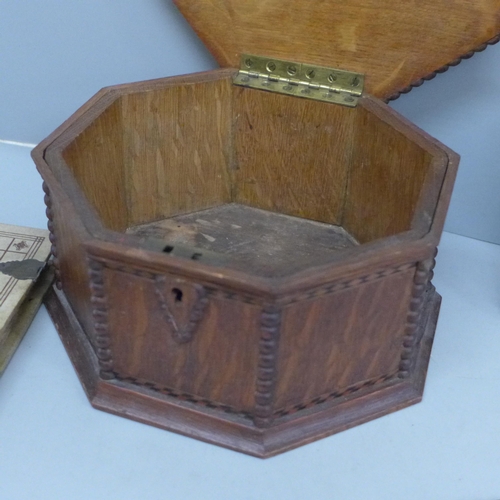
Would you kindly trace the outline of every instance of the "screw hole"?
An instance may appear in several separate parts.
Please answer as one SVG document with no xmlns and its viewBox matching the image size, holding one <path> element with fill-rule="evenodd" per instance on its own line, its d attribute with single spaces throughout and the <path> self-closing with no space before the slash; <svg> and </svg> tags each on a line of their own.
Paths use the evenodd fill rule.
<svg viewBox="0 0 500 500">
<path fill-rule="evenodd" d="M 171 253 L 173 251 L 174 247 L 170 245 L 168 245 L 164 247 L 163 252 L 167 253 Z"/>
<path fill-rule="evenodd" d="M 183 293 L 180 289 L 176 288 L 173 288 L 172 290 L 172 294 L 173 294 L 175 298 L 175 302 L 178 303 L 182 302 L 183 297 Z"/>
<path fill-rule="evenodd" d="M 202 256 L 202 254 L 200 253 L 194 253 L 191 258 L 193 260 L 199 260 Z"/>
</svg>

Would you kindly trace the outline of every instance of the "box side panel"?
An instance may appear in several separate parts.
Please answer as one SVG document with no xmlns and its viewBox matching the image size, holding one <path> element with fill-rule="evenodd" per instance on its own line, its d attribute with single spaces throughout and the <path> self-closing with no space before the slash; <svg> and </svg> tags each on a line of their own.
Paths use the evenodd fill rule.
<svg viewBox="0 0 500 500">
<path fill-rule="evenodd" d="M 115 101 L 85 128 L 63 151 L 63 158 L 68 166 L 89 202 L 94 206 L 104 225 L 111 229 L 121 231 L 127 227 L 127 211 L 125 193 L 125 179 L 123 165 L 123 141 L 121 111 L 120 103 Z"/>
<path fill-rule="evenodd" d="M 278 357 L 278 375 L 275 407 L 278 412 L 298 404 L 308 404 L 315 398 L 335 394 L 340 395 L 351 387 L 361 383 L 381 381 L 396 375 L 400 364 L 408 312 L 412 291 L 415 268 L 414 264 L 386 270 L 331 284 L 321 289 L 304 293 L 285 306 Z"/>
<path fill-rule="evenodd" d="M 109 335 L 113 369 L 116 377 L 151 387 L 171 396 L 195 402 L 202 400 L 216 407 L 227 408 L 236 412 L 252 412 L 254 405 L 254 395 L 257 375 L 260 308 L 256 305 L 241 301 L 233 294 L 227 294 L 176 276 L 154 274 L 103 263 L 104 299 L 106 303 L 106 327 Z"/>
<path fill-rule="evenodd" d="M 353 127 L 356 110 L 345 107 L 256 90 L 237 87 L 235 91 L 234 115 L 236 120 L 235 137 L 236 169 L 234 174 L 235 196 L 236 202 L 263 209 L 334 224 L 339 224 L 344 200 L 348 167 L 352 151 Z"/>
<path fill-rule="evenodd" d="M 231 160 L 230 132 L 231 128 L 231 79 L 226 76 L 219 80 L 170 86 L 160 89 L 127 94 L 122 96 L 124 148 L 129 226 L 208 208 L 229 202 L 231 190 L 228 171 Z"/>
<path fill-rule="evenodd" d="M 68 301 L 89 339 L 93 342 L 95 336 L 93 319 L 87 260 L 84 244 L 91 239 L 74 207 L 65 194 L 60 191 L 59 187 L 46 181 L 45 189 L 47 193 L 46 200 L 48 207 L 47 213 L 49 217 L 49 228 L 51 232 L 52 250 L 56 275 L 56 284 L 62 288 Z"/>
<path fill-rule="evenodd" d="M 409 230 L 416 210 L 418 200 L 423 188 L 425 180 L 431 166 L 432 158 L 430 154 L 399 131 L 362 106 L 358 106 L 356 129 L 356 146 L 354 150 L 342 225 L 362 243 L 389 236 Z"/>
</svg>

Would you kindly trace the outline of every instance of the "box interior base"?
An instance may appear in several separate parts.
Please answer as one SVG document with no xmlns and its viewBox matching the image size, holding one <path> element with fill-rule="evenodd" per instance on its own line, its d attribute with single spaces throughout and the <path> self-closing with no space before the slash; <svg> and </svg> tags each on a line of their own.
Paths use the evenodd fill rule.
<svg viewBox="0 0 500 500">
<path fill-rule="evenodd" d="M 360 392 L 336 402 L 318 405 L 314 411 L 306 410 L 278 420 L 270 427 L 265 429 L 255 427 L 251 419 L 229 414 L 210 408 L 197 406 L 131 383 L 116 380 L 106 381 L 99 378 L 98 361 L 89 341 L 62 292 L 52 286 L 45 299 L 45 303 L 89 399 L 94 407 L 102 410 L 261 458 L 269 457 L 308 443 L 419 402 L 422 397 L 429 359 L 440 307 L 441 298 L 431 285 L 427 290 L 416 336 L 421 340 L 414 354 L 410 376 L 404 379 L 395 379 L 370 392 L 364 393 Z"/>
<path fill-rule="evenodd" d="M 338 251 L 358 245 L 357 241 L 342 227 L 254 208 L 239 204 L 231 203 L 213 208 L 173 217 L 129 228 L 127 232 L 143 237 L 163 241 L 163 252 L 192 252 L 186 257 L 211 259 L 234 269 L 268 277 L 277 277 L 298 272 L 316 265 L 326 264 L 332 261 Z"/>
</svg>

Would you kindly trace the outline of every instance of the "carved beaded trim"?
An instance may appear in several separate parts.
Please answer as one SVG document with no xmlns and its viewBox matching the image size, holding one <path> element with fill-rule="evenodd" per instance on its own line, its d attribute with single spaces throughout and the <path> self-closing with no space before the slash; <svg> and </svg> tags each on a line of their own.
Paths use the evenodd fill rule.
<svg viewBox="0 0 500 500">
<path fill-rule="evenodd" d="M 387 375 L 376 378 L 357 384 L 351 386 L 341 391 L 335 391 L 331 393 L 317 397 L 306 403 L 297 404 L 289 408 L 285 408 L 277 411 L 274 413 L 275 417 L 282 417 L 290 415 L 302 410 L 309 409 L 314 407 L 339 398 L 346 397 L 359 391 L 367 388 L 382 384 L 393 379 L 397 376 L 397 372 L 392 374 Z"/>
<path fill-rule="evenodd" d="M 100 370 L 100 377 L 104 379 L 114 379 L 113 364 L 112 355 L 110 347 L 111 343 L 109 332 L 107 305 L 107 299 L 104 286 L 103 265 L 99 262 L 89 259 L 89 273 L 91 294 L 92 313 L 94 321 L 94 326 L 96 334 L 95 341 L 95 351 L 98 359 Z"/>
<path fill-rule="evenodd" d="M 254 422 L 257 427 L 266 427 L 272 424 L 273 416 L 273 404 L 274 392 L 276 381 L 276 362 L 282 314 L 280 309 L 273 305 L 266 305 L 262 311 L 260 321 L 261 336 L 259 342 L 259 355 L 257 379 L 255 395 L 255 411 Z"/>
<path fill-rule="evenodd" d="M 261 337 L 259 343 L 259 356 L 258 375 L 255 395 L 256 399 L 255 414 L 239 411 L 229 406 L 213 402 L 188 394 L 180 392 L 132 377 L 124 377 L 112 371 L 112 362 L 110 349 L 104 349 L 101 353 L 106 359 L 99 358 L 101 367 L 101 376 L 132 383 L 181 400 L 252 419 L 257 427 L 268 427 L 275 418 L 283 417 L 354 393 L 366 388 L 382 384 L 404 374 L 401 368 L 401 364 L 398 372 L 373 379 L 349 387 L 343 390 L 316 397 L 311 401 L 273 412 L 272 406 L 276 377 L 276 360 L 281 322 L 281 309 L 275 305 L 266 305 L 261 313 Z M 286 298 L 279 306 L 283 306 L 303 300 L 312 299 L 371 282 L 411 269 L 416 264 L 410 263 L 349 280 L 342 280 Z M 106 260 L 100 261 L 90 260 L 94 267 L 91 272 L 91 282 L 92 292 L 103 293 L 102 270 L 105 268 L 130 274 L 155 281 L 161 276 L 154 273 Z M 96 324 L 100 329 L 103 344 L 109 346 L 109 334 L 107 330 L 107 314 L 105 308 L 105 298 L 103 294 L 97 302 L 98 307 L 93 311 Z M 204 300 L 213 297 L 240 300 L 249 303 L 257 303 L 253 297 L 201 287 L 205 290 Z M 412 301 L 417 299 L 417 293 L 421 293 L 419 305 L 422 305 L 425 287 L 421 290 L 415 280 Z M 426 285 L 430 279 L 433 265 L 425 267 Z M 410 312 L 412 324 L 415 330 L 418 323 L 418 315 L 416 319 Z M 404 342 L 409 340 L 408 331 L 411 322 L 407 320 L 407 327 Z M 402 357 L 413 353 L 413 344 L 410 354 L 408 350 L 403 351 Z M 422 279 L 417 268 L 414 280 Z M 98 274 L 101 276 L 98 283 L 92 278 Z M 410 307 L 416 307 L 414 301 Z M 422 262 L 419 266 L 426 266 Z M 424 273 L 424 267 L 420 270 Z M 107 335 L 107 343 L 104 339 Z"/>
<path fill-rule="evenodd" d="M 274 417 L 283 417 L 314 406 L 352 394 L 362 389 L 382 384 L 396 378 L 408 378 L 409 372 L 417 344 L 416 339 L 418 324 L 423 305 L 424 296 L 429 282 L 432 278 L 435 264 L 436 248 L 434 257 L 417 264 L 407 320 L 405 328 L 401 358 L 398 371 L 375 379 L 371 379 L 362 383 L 351 386 L 341 391 L 336 391 L 329 394 L 317 397 L 306 403 L 298 404 L 289 408 L 284 408 L 275 412 Z M 314 297 L 355 286 L 376 280 L 414 267 L 414 263 L 383 271 L 355 280 L 337 283 L 326 288 L 320 289 L 320 293 L 314 294 L 310 292 L 303 294 L 299 300 Z"/>
<path fill-rule="evenodd" d="M 445 65 L 426 76 L 412 83 L 405 88 L 393 94 L 385 99 L 386 102 L 392 101 L 398 99 L 403 94 L 408 94 L 413 88 L 420 87 L 424 83 L 435 78 L 439 74 L 446 72 L 450 67 L 459 65 L 463 60 L 471 58 L 476 53 L 484 51 L 489 45 L 494 45 L 500 41 L 500 34 L 499 34 L 478 47 L 459 57 L 453 61 Z"/>
<path fill-rule="evenodd" d="M 414 277 L 412 291 L 403 340 L 401 359 L 399 367 L 398 377 L 402 379 L 409 377 L 415 348 L 418 344 L 416 338 L 419 321 L 424 303 L 425 292 L 429 283 L 433 276 L 433 270 L 435 266 L 435 258 L 437 254 L 437 248 L 433 257 L 418 263 Z"/>
<path fill-rule="evenodd" d="M 47 184 L 43 181 L 42 188 L 45 194 L 44 199 L 46 207 L 46 215 L 48 220 L 47 225 L 49 232 L 49 239 L 51 243 L 51 247 L 52 263 L 54 269 L 55 279 L 55 284 L 58 289 L 62 289 L 61 277 L 60 268 L 60 262 L 58 256 L 58 252 L 56 243 L 56 239 L 54 231 L 54 221 L 53 223 L 54 214 L 52 208 L 52 201 L 49 188 Z"/>
<path fill-rule="evenodd" d="M 201 405 L 205 407 L 224 411 L 225 413 L 237 415 L 249 419 L 253 416 L 248 412 L 239 411 L 227 405 L 212 402 L 212 401 L 186 393 L 179 392 L 169 388 L 160 386 L 151 382 L 128 376 L 124 377 L 114 372 L 113 374 L 115 379 L 120 381 L 134 384 L 182 401 Z"/>
<path fill-rule="evenodd" d="M 175 391 L 175 390 L 133 377 L 124 377 L 113 371 L 113 362 L 110 347 L 110 340 L 107 309 L 107 302 L 104 288 L 103 269 L 107 268 L 124 272 L 132 272 L 131 268 L 113 264 L 107 261 L 103 262 L 89 259 L 90 275 L 90 284 L 92 295 L 93 315 L 97 337 L 96 338 L 97 356 L 99 360 L 101 378 L 118 380 L 131 383 L 180 400 L 204 406 L 208 408 L 219 409 L 227 413 L 238 415 L 247 418 L 252 418 L 249 413 L 238 411 L 230 406 L 217 403 L 185 393 Z M 136 269 L 132 274 L 148 279 L 155 280 L 157 275 Z M 208 301 L 207 297 L 202 297 L 203 302 Z"/>
<path fill-rule="evenodd" d="M 188 323 L 183 327 L 178 324 L 171 312 L 166 299 L 162 291 L 162 286 L 166 281 L 164 276 L 156 276 L 155 281 L 155 291 L 163 316 L 173 331 L 173 339 L 180 344 L 190 342 L 197 329 L 200 322 L 203 316 L 209 301 L 207 297 L 207 291 L 202 285 L 194 285 L 195 291 L 197 296 L 194 304 L 190 312 Z"/>
</svg>

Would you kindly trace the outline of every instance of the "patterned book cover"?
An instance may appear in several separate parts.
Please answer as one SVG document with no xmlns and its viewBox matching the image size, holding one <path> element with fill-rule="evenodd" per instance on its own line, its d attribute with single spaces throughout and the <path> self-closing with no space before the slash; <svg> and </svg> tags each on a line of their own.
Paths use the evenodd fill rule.
<svg viewBox="0 0 500 500">
<path fill-rule="evenodd" d="M 22 338 L 41 303 L 43 295 L 50 284 L 49 272 L 44 270 L 51 248 L 48 231 L 4 224 L 0 224 L 0 375 L 3 371 Z"/>
</svg>

